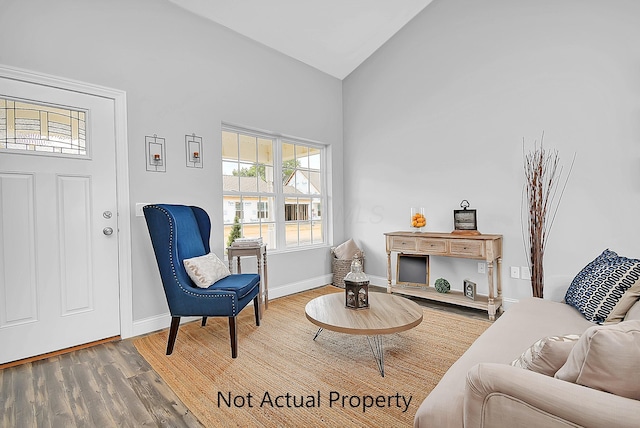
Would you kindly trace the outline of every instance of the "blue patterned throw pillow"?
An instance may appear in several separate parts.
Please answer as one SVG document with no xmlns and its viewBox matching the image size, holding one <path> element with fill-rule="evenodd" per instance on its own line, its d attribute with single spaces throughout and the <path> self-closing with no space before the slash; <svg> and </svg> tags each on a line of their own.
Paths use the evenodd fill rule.
<svg viewBox="0 0 640 428">
<path fill-rule="evenodd" d="M 567 291 L 565 298 L 566 303 L 574 307 L 584 315 L 586 319 L 599 324 L 621 321 L 625 313 L 637 299 L 637 293 L 640 286 L 640 260 L 618 256 L 615 252 L 607 249 L 595 259 L 586 266 L 582 270 L 573 280 Z"/>
</svg>

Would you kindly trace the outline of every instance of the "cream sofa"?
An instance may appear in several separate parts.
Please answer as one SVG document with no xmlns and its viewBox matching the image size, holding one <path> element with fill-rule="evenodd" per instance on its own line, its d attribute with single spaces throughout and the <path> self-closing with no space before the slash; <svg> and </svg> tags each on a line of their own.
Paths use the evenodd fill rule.
<svg viewBox="0 0 640 428">
<path fill-rule="evenodd" d="M 514 305 L 498 318 L 450 368 L 417 410 L 414 421 L 414 428 L 483 427 L 636 427 L 640 426 L 640 401 L 619 396 L 510 365 L 516 359 L 535 342 L 544 337 L 569 334 L 581 334 L 594 324 L 587 320 L 575 309 L 567 304 L 534 298 L 528 298 Z M 640 320 L 640 301 L 627 312 L 625 320 Z M 614 356 L 611 364 L 616 364 Z"/>
</svg>

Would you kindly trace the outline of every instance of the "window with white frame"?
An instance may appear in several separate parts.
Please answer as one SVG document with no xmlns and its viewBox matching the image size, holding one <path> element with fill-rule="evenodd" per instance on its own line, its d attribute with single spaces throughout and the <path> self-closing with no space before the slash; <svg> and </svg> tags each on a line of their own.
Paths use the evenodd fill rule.
<svg viewBox="0 0 640 428">
<path fill-rule="evenodd" d="M 242 237 L 261 237 L 269 249 L 282 249 L 325 244 L 326 220 L 322 217 L 320 207 L 326 203 L 325 178 L 325 147 L 314 143 L 262 133 L 230 126 L 222 126 L 222 149 L 224 242 L 226 243 L 235 223 L 239 224 Z"/>
</svg>

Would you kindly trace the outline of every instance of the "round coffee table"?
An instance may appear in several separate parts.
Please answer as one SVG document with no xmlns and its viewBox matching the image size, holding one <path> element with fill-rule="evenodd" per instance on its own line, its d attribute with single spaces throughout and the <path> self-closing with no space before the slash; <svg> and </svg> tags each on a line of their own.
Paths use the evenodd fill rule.
<svg viewBox="0 0 640 428">
<path fill-rule="evenodd" d="M 305 307 L 305 313 L 308 320 L 320 328 L 312 340 L 316 339 L 323 329 L 344 333 L 366 336 L 381 374 L 384 378 L 384 358 L 383 335 L 406 331 L 420 324 L 423 318 L 423 310 L 418 304 L 406 298 L 390 294 L 374 292 L 369 294 L 369 308 L 363 309 L 350 309 L 345 307 L 345 293 L 336 293 L 324 295 L 311 300 Z"/>
</svg>

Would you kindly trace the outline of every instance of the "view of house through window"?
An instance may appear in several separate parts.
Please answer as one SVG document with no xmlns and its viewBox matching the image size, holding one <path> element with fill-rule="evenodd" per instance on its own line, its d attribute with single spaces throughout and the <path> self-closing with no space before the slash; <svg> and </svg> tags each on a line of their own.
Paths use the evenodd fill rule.
<svg viewBox="0 0 640 428">
<path fill-rule="evenodd" d="M 323 189 L 323 166 L 324 148 L 312 144 L 229 127 L 223 127 L 222 136 L 223 206 L 225 243 L 236 222 L 240 226 L 242 237 L 261 237 L 270 249 L 298 247 L 325 243 L 324 226 L 321 210 L 325 196 Z"/>
</svg>

